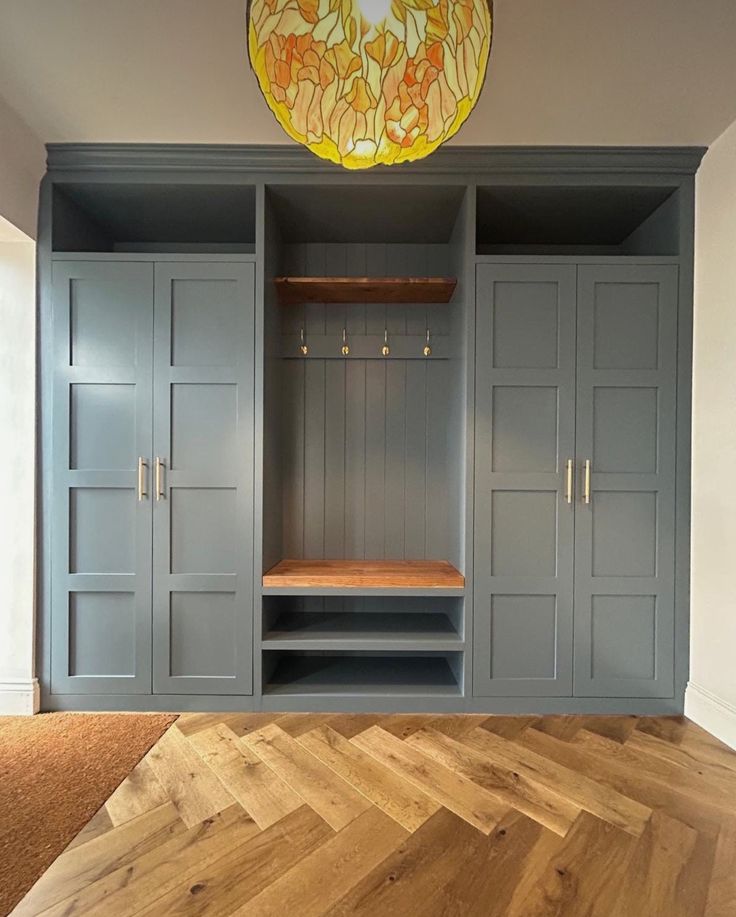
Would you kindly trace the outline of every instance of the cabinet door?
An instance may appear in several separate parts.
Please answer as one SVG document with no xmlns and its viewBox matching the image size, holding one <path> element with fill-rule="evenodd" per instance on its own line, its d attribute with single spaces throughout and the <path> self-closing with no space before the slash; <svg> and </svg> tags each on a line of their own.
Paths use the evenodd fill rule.
<svg viewBox="0 0 736 917">
<path fill-rule="evenodd" d="M 676 266 L 580 266 L 578 296 L 577 459 L 580 472 L 588 459 L 592 467 L 590 504 L 578 501 L 576 513 L 575 637 L 575 694 L 586 696 L 670 697 L 673 687 L 675 467 L 677 283 Z"/>
<path fill-rule="evenodd" d="M 575 340 L 575 266 L 521 265 L 479 265 L 477 279 L 474 615 L 474 694 L 481 696 L 503 695 L 516 696 L 570 695 L 572 690 L 572 601 L 574 504 L 566 501 L 566 463 L 574 456 Z"/>
<path fill-rule="evenodd" d="M 138 493 L 138 458 L 150 459 L 152 434 L 151 395 L 153 300 L 153 266 L 136 263 L 73 262 L 54 265 L 54 358 L 51 648 L 52 652 L 51 690 L 55 693 L 131 694 L 151 692 L 151 525 L 150 468 L 143 468 L 148 495 Z"/>
<path fill-rule="evenodd" d="M 155 266 L 154 453 L 161 461 L 159 490 L 154 479 L 154 688 L 157 693 L 242 694 L 252 693 L 254 384 L 254 264 L 190 262 Z"/>
</svg>

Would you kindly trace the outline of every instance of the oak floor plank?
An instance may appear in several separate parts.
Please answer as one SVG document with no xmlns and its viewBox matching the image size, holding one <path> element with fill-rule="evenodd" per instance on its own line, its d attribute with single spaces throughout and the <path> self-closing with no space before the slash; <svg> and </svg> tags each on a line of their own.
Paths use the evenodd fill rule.
<svg viewBox="0 0 736 917">
<path fill-rule="evenodd" d="M 517 741 L 526 749 L 533 752 L 577 773 L 589 781 L 599 783 L 602 788 L 611 790 L 649 809 L 661 811 L 699 831 L 716 836 L 724 816 L 718 805 L 697 800 L 662 782 L 651 778 L 643 772 L 632 772 L 628 766 L 617 761 L 606 753 L 597 753 L 574 743 L 563 742 L 533 728 L 521 735 Z"/>
<path fill-rule="evenodd" d="M 690 721 L 686 721 L 685 729 L 678 744 L 698 759 L 704 762 L 718 765 L 736 772 L 736 752 L 700 727 Z"/>
<path fill-rule="evenodd" d="M 336 902 L 346 894 L 366 875 L 406 840 L 408 833 L 374 806 L 370 808 L 249 901 L 233 912 L 233 917 L 284 917 L 289 914 L 304 917 L 320 917 Z"/>
<path fill-rule="evenodd" d="M 148 761 L 154 773 L 174 804 L 187 827 L 192 827 L 232 805 L 235 800 L 204 762 L 174 724 L 148 753 Z"/>
<path fill-rule="evenodd" d="M 547 854 L 543 861 L 538 861 L 538 866 L 545 865 L 562 839 L 532 820 L 516 812 L 510 812 L 499 825 L 475 859 L 471 870 L 462 867 L 449 876 L 437 900 L 440 905 L 437 913 L 443 917 L 506 917 L 515 892 L 525 875 L 537 877 L 541 872 L 541 867 L 534 874 L 535 861 L 533 857 L 535 850 L 546 850 Z"/>
<path fill-rule="evenodd" d="M 330 917 L 373 917 L 392 914 L 402 917 L 414 917 L 444 914 L 443 888 L 458 871 L 466 870 L 469 863 L 474 863 L 490 839 L 475 828 L 452 813 L 443 808 L 406 840 L 389 856 L 372 870 L 327 912 Z"/>
<path fill-rule="evenodd" d="M 188 736 L 211 727 L 223 724 L 227 725 L 236 735 L 241 736 L 249 732 L 262 727 L 273 721 L 278 714 L 249 712 L 243 713 L 214 713 L 192 713 L 180 715 L 176 722 L 177 727 L 183 735 Z"/>
<path fill-rule="evenodd" d="M 427 727 L 414 733 L 406 742 L 444 766 L 477 784 L 492 794 L 507 808 L 514 808 L 545 827 L 562 836 L 566 834 L 580 813 L 580 808 L 540 783 L 531 781 L 524 775 L 501 766 L 486 755 L 445 735 Z"/>
<path fill-rule="evenodd" d="M 583 729 L 578 732 L 573 741 L 576 746 L 583 747 L 601 755 L 607 756 L 630 769 L 632 773 L 645 774 L 650 778 L 663 783 L 695 799 L 701 799 L 705 802 L 718 802 L 732 814 L 736 814 L 736 789 L 731 785 L 725 785 L 720 781 L 673 763 L 662 757 L 657 757 L 638 750 L 635 745 L 629 742 L 623 745 Z"/>
<path fill-rule="evenodd" d="M 466 734 L 475 728 L 482 725 L 488 718 L 485 714 L 459 714 L 457 715 L 443 715 L 435 717 L 429 720 L 421 729 L 432 729 L 452 738 L 459 738 Z"/>
<path fill-rule="evenodd" d="M 373 727 L 349 740 L 372 756 L 454 813 L 486 834 L 490 833 L 505 814 L 508 808 L 495 797 L 463 776 L 449 770 L 379 727 Z"/>
<path fill-rule="evenodd" d="M 299 809 L 221 857 L 191 872 L 186 879 L 135 917 L 174 917 L 185 914 L 189 917 L 225 917 L 265 889 L 309 854 L 317 850 L 335 834 L 328 824 L 307 806 L 303 805 Z"/>
<path fill-rule="evenodd" d="M 659 812 L 654 812 L 635 848 L 622 880 L 617 904 L 610 917 L 627 917 L 639 913 L 652 917 L 698 917 L 702 915 L 707 888 L 689 866 L 698 860 L 694 857 L 698 839 L 697 831 Z"/>
<path fill-rule="evenodd" d="M 331 770 L 275 724 L 271 724 L 246 736 L 242 740 L 252 751 L 324 819 L 337 832 L 372 806 L 371 802 Z"/>
<path fill-rule="evenodd" d="M 186 830 L 173 804 L 169 803 L 146 813 L 83 844 L 66 850 L 49 868 L 18 905 L 14 912 L 15 917 L 32 917 L 73 896 L 116 870 L 127 868 L 133 861 L 149 853 Z"/>
<path fill-rule="evenodd" d="M 493 715 L 486 718 L 479 726 L 488 731 L 508 739 L 513 739 L 527 728 L 532 726 L 539 722 L 540 717 L 536 716 L 527 716 Z"/>
<path fill-rule="evenodd" d="M 384 718 L 380 721 L 380 728 L 401 739 L 407 738 L 418 729 L 422 728 L 435 717 L 431 715 L 421 714 L 398 714 L 390 717 Z"/>
<path fill-rule="evenodd" d="M 507 917 L 550 917 L 556 915 L 567 917 L 610 917 L 617 901 L 621 878 L 638 840 L 619 828 L 583 811 L 575 824 L 536 882 L 521 895 L 515 895 L 507 912 Z M 640 916 L 644 917 L 645 912 L 639 911 Z"/>
<path fill-rule="evenodd" d="M 133 770 L 117 788 L 106 802 L 105 807 L 113 825 L 118 826 L 129 820 L 168 802 L 169 798 L 152 769 L 148 759 L 144 757 Z"/>
<path fill-rule="evenodd" d="M 45 913 L 45 917 L 69 917 L 93 914 L 97 917 L 126 917 L 134 915 L 184 882 L 189 881 L 191 874 L 207 865 L 258 834 L 259 830 L 251 818 L 239 806 L 235 805 L 206 819 L 202 823 L 179 834 L 123 867 L 109 873 L 74 896 L 66 899 Z"/>
<path fill-rule="evenodd" d="M 383 811 L 410 832 L 415 831 L 440 809 L 440 805 L 410 783 L 397 777 L 395 773 L 327 726 L 322 726 L 299 737 L 299 743 Z"/>
<path fill-rule="evenodd" d="M 98 811 L 67 846 L 64 852 L 71 850 L 96 838 L 110 830 L 114 827 L 104 803 Z"/>
<path fill-rule="evenodd" d="M 638 753 L 649 755 L 673 765 L 683 768 L 692 773 L 709 781 L 713 781 L 728 791 L 736 794 L 736 772 L 718 763 L 702 761 L 691 752 L 687 745 L 675 744 L 663 740 L 647 733 L 635 731 L 625 743 L 626 747 Z"/>
<path fill-rule="evenodd" d="M 329 727 L 340 734 L 349 739 L 360 732 L 364 731 L 386 717 L 376 714 L 334 714 L 325 722 Z"/>
<path fill-rule="evenodd" d="M 190 735 L 188 741 L 211 769 L 233 797 L 251 816 L 262 831 L 303 805 L 303 800 L 282 780 L 224 723 Z"/>
<path fill-rule="evenodd" d="M 732 917 L 736 912 L 736 820 L 730 819 L 725 821 L 720 830 L 714 855 L 714 862 L 709 884 L 709 889 L 704 913 L 706 917 Z"/>
<path fill-rule="evenodd" d="M 277 715 L 273 721 L 274 724 L 294 738 L 296 738 L 303 734 L 328 722 L 330 718 L 330 714 L 292 713 Z"/>
<path fill-rule="evenodd" d="M 518 740 L 511 742 L 482 729 L 475 730 L 464 737 L 463 742 L 515 773 L 524 775 L 527 779 L 563 796 L 582 809 L 636 836 L 641 834 L 651 813 L 649 808 L 583 775 L 577 771 L 560 765 L 556 761 L 516 744 L 525 741 L 528 734 L 536 732 L 534 727 L 522 733 Z M 537 732 L 541 736 L 551 738 L 542 733 Z M 552 739 L 562 744 L 561 740 Z"/>
</svg>

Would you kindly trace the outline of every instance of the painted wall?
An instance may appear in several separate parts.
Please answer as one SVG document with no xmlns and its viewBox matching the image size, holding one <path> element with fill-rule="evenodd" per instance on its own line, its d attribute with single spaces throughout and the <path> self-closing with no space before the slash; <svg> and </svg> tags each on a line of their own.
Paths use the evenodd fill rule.
<svg viewBox="0 0 736 917">
<path fill-rule="evenodd" d="M 0 215 L 20 229 L 28 236 L 35 239 L 36 235 L 38 188 L 45 169 L 45 150 L 43 144 L 16 112 L 0 96 Z"/>
<path fill-rule="evenodd" d="M 733 584 L 736 560 L 736 328 L 736 121 L 709 149 L 697 177 L 697 193 L 694 390 L 691 671 L 685 712 L 714 734 L 736 747 L 736 589 Z"/>
<path fill-rule="evenodd" d="M 27 241 L 0 241 L 0 408 L 0 425 L 3 447 L 0 451 L 0 506 L 2 510 L 0 529 L 0 713 L 31 713 L 38 709 L 38 688 L 34 676 L 34 521 L 35 365 L 35 242 Z M 6 225 L 0 227 L 0 239 L 12 238 L 12 230 Z M 16 231 L 16 239 L 23 235 Z"/>
</svg>

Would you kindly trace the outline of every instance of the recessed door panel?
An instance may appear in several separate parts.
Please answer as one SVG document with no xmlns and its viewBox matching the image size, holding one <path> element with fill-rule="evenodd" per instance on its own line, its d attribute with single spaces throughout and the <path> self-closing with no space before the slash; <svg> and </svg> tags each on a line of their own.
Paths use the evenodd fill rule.
<svg viewBox="0 0 736 917">
<path fill-rule="evenodd" d="M 198 593 L 172 592 L 170 598 L 171 677 L 206 678 L 237 677 L 237 605 L 235 593 L 218 592 Z"/>
<path fill-rule="evenodd" d="M 136 463 L 136 386 L 132 384 L 82 384 L 70 385 L 71 410 L 70 425 L 70 468 L 77 470 L 118 470 L 133 467 Z"/>
<path fill-rule="evenodd" d="M 69 525 L 69 572 L 73 574 L 121 574 L 134 575 L 136 571 L 136 492 L 134 488 L 72 487 L 69 492 L 70 502 Z"/>
<path fill-rule="evenodd" d="M 150 486 L 153 299 L 153 267 L 142 263 L 74 262 L 54 265 L 54 361 L 51 643 L 52 647 L 51 690 L 57 694 L 114 694 L 151 693 L 151 558 L 152 546 Z M 139 457 L 146 462 L 139 470 Z"/>
<path fill-rule="evenodd" d="M 571 266 L 515 264 L 479 266 L 477 275 L 476 376 L 476 440 L 474 603 L 474 693 L 479 696 L 568 695 L 572 692 L 572 601 L 574 504 L 567 497 L 567 462 L 574 457 L 575 339 L 575 268 Z"/>
<path fill-rule="evenodd" d="M 620 282 L 614 279 L 615 272 L 638 272 L 638 267 L 615 266 L 605 273 L 606 279 L 598 283 L 594 277 L 602 276 L 598 267 L 581 268 L 581 280 L 591 285 L 587 291 L 588 298 L 580 301 L 586 313 L 583 317 L 587 326 L 592 321 L 592 341 L 587 341 L 588 347 L 592 346 L 592 367 L 596 370 L 656 370 L 659 365 L 660 339 L 660 285 L 657 279 L 650 282 L 643 278 L 633 283 L 622 278 Z"/>
<path fill-rule="evenodd" d="M 495 679 L 523 680 L 532 679 L 554 680 L 556 676 L 557 650 L 557 601 L 555 595 L 495 595 L 491 599 L 491 677 Z"/>
<path fill-rule="evenodd" d="M 674 610 L 675 447 L 677 315 L 677 268 L 668 266 L 613 265 L 579 267 L 578 281 L 577 459 L 580 470 L 590 461 L 590 501 L 577 503 L 575 573 L 575 693 L 580 696 L 670 697 L 673 690 Z M 584 490 L 585 480 L 581 474 L 578 485 Z"/>
<path fill-rule="evenodd" d="M 508 491 L 499 489 L 493 491 L 491 503 L 491 572 L 494 577 L 555 577 L 557 570 L 557 491 Z"/>
<path fill-rule="evenodd" d="M 558 393 L 556 388 L 551 386 L 496 386 L 493 391 L 492 420 L 492 468 L 494 472 L 546 472 L 555 473 L 557 465 L 557 438 L 559 421 L 557 406 Z"/>
<path fill-rule="evenodd" d="M 72 677 L 87 678 L 134 678 L 137 670 L 136 651 L 136 633 L 137 627 L 135 594 L 131 592 L 79 592 L 69 594 L 69 673 Z"/>
<path fill-rule="evenodd" d="M 593 390 L 593 421 L 594 425 L 593 458 L 594 466 L 598 472 L 629 473 L 655 473 L 657 469 L 658 411 L 658 393 L 655 387 L 596 386 Z"/>
<path fill-rule="evenodd" d="M 253 535 L 254 264 L 237 263 L 158 264 L 155 270 L 155 325 L 154 455 L 160 462 L 154 469 L 154 688 L 159 693 L 244 694 L 252 693 Z"/>
</svg>

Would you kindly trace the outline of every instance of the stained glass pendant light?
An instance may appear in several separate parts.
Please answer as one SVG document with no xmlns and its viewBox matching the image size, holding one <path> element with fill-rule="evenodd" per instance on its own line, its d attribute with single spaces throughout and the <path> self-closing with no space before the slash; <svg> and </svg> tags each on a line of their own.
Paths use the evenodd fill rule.
<svg viewBox="0 0 736 917">
<path fill-rule="evenodd" d="M 317 155 L 353 170 L 425 158 L 458 131 L 477 101 L 484 82 L 492 35 L 492 0 L 248 0 L 248 43 L 250 60 L 267 103 L 286 133 Z"/>
</svg>

